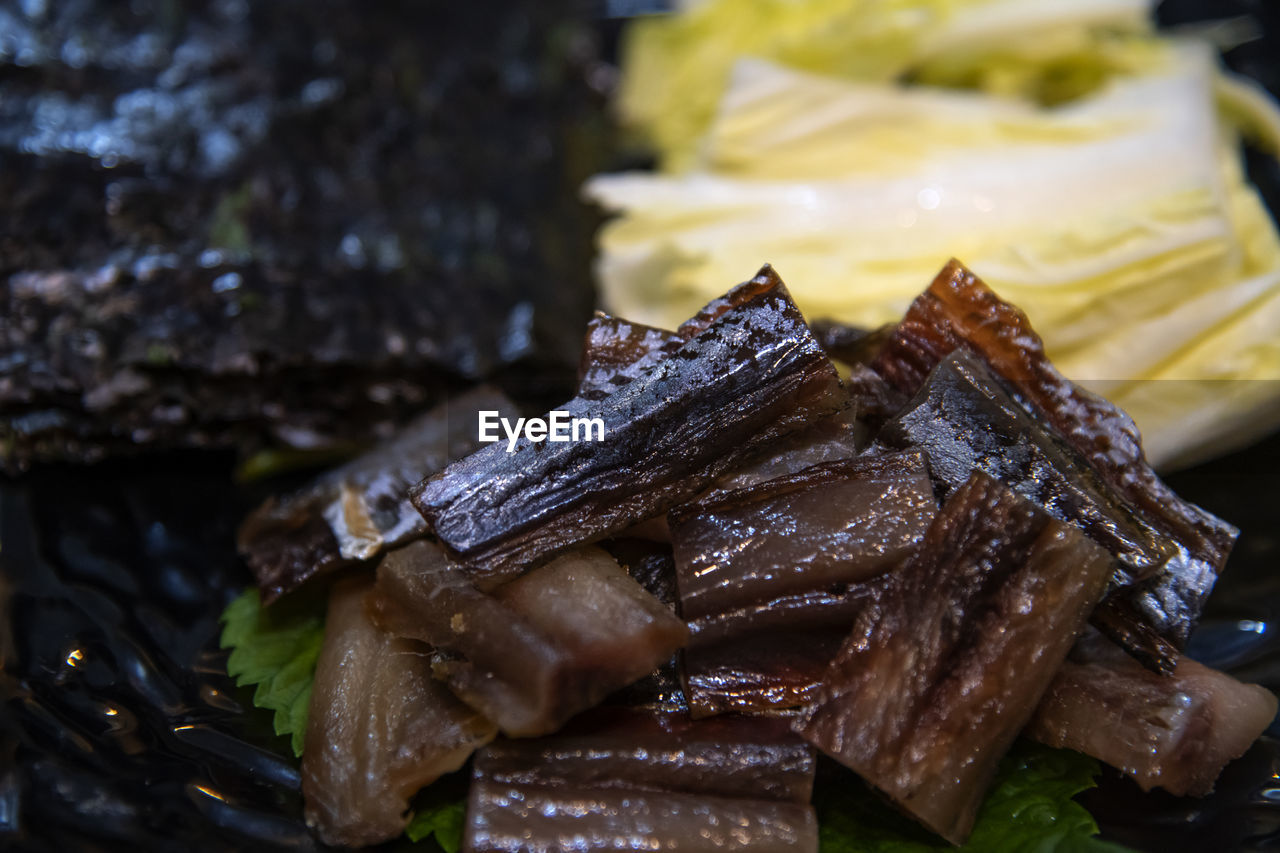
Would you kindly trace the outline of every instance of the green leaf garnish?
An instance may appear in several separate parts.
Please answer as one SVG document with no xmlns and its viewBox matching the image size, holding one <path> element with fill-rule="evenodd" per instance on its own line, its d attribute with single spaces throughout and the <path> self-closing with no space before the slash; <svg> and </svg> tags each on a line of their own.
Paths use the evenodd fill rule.
<svg viewBox="0 0 1280 853">
<path fill-rule="evenodd" d="M 465 803 L 462 799 L 446 802 L 441 802 L 418 808 L 405 830 L 407 837 L 415 843 L 434 835 L 436 843 L 447 853 L 456 853 L 461 848 L 464 825 Z"/>
<path fill-rule="evenodd" d="M 291 597 L 264 609 L 257 589 L 250 588 L 230 603 L 222 615 L 223 629 L 220 640 L 221 647 L 231 649 L 226 668 L 238 685 L 257 685 L 253 697 L 256 706 L 274 711 L 274 729 L 277 734 L 290 736 L 294 755 L 301 756 L 316 662 L 324 636 L 324 599 L 313 596 Z"/>
</svg>

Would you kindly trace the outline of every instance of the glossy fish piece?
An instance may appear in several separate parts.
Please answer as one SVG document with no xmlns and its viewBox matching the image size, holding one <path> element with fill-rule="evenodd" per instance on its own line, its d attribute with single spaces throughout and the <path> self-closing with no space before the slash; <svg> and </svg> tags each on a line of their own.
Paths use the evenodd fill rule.
<svg viewBox="0 0 1280 853">
<path fill-rule="evenodd" d="M 865 583 L 913 554 L 938 509 L 923 453 L 912 451 L 828 463 L 731 492 L 716 494 L 670 513 L 682 612 L 694 633 L 683 655 L 685 688 L 693 715 L 703 716 L 727 712 L 774 713 L 800 708 L 814 699 L 827 665 L 839 650 L 866 596 Z"/>
<path fill-rule="evenodd" d="M 717 494 L 750 486 L 796 473 L 819 464 L 850 459 L 858 455 L 867 442 L 866 430 L 854 416 L 855 409 L 851 399 L 843 409 L 802 430 L 785 437 L 760 451 L 718 479 L 710 494 Z"/>
<path fill-rule="evenodd" d="M 736 850 L 817 851 L 817 823 L 810 803 L 815 765 L 810 748 L 783 728 L 751 720 L 689 722 L 679 714 L 667 719 L 623 714 L 602 726 L 541 739 L 499 742 L 477 756 L 468 809 L 464 849 L 471 851 L 576 851 L 615 850 L 728 851 Z"/>
<path fill-rule="evenodd" d="M 757 714 L 790 714 L 816 700 L 826 668 L 839 651 L 848 633 L 852 618 L 848 615 L 862 599 L 854 597 L 842 608 L 847 618 L 839 625 L 787 625 L 768 633 L 757 631 L 743 633 L 731 642 L 713 643 L 700 641 L 684 653 L 683 685 L 691 714 L 699 718 L 728 713 Z M 801 620 L 808 620 L 810 613 L 792 610 Z"/>
<path fill-rule="evenodd" d="M 597 311 L 590 321 L 584 338 L 579 370 L 578 396 L 585 399 L 600 400 L 637 378 L 681 346 L 686 339 L 673 332 L 628 321 Z"/>
<path fill-rule="evenodd" d="M 426 524 L 406 496 L 407 487 L 478 448 L 478 412 L 486 410 L 498 411 L 501 416 L 514 417 L 516 407 L 497 390 L 481 387 L 449 400 L 414 420 L 387 442 L 282 498 L 271 498 L 246 518 L 238 533 L 238 546 L 255 574 L 265 601 L 269 602 L 313 577 L 348 564 L 372 559 L 385 550 L 426 535 Z"/>
<path fill-rule="evenodd" d="M 811 325 L 824 349 L 833 359 L 849 366 L 869 364 L 876 358 L 883 347 L 894 335 L 896 327 L 893 323 L 872 329 L 851 326 L 832 320 L 819 320 Z"/>
<path fill-rule="evenodd" d="M 438 651 L 432 669 L 458 696 L 493 720 L 510 736 L 531 736 L 554 731 L 573 715 L 598 703 L 609 694 L 648 675 L 687 641 L 687 628 L 674 614 L 640 587 L 605 552 L 593 547 L 575 549 L 513 582 L 488 593 L 478 590 L 434 542 L 420 541 L 388 554 L 379 565 L 376 592 L 369 603 L 374 620 L 392 633 L 427 642 Z"/>
<path fill-rule="evenodd" d="M 759 290 L 749 281 L 711 302 L 673 332 L 633 323 L 598 311 L 587 328 L 580 369 L 579 396 L 591 399 L 600 399 L 634 379 L 674 352 L 684 342 L 706 328 L 729 309 L 740 305 Z M 757 451 L 717 481 L 712 491 L 731 490 L 796 472 L 819 463 L 849 458 L 855 455 L 866 442 L 865 430 L 854 417 L 854 401 L 849 399 L 839 412 Z M 644 535 L 664 541 L 670 540 L 661 518 L 641 522 Z M 825 337 L 821 342 L 830 354 Z"/>
<path fill-rule="evenodd" d="M 838 377 L 777 275 L 768 267 L 743 288 L 751 297 L 730 308 L 653 369 L 600 402 L 577 398 L 564 407 L 572 416 L 602 419 L 604 441 L 558 443 L 521 441 L 510 453 L 504 444 L 487 446 L 410 490 L 411 499 L 452 555 L 486 587 L 514 577 L 574 544 L 597 540 L 653 517 L 705 490 L 715 478 L 760 448 L 840 408 Z"/>
<path fill-rule="evenodd" d="M 812 807 L 788 803 L 655 792 L 603 791 L 593 788 L 524 788 L 495 785 L 479 780 L 473 781 L 467 807 L 468 821 L 463 849 L 469 853 L 576 853 L 590 851 L 650 851 L 656 849 L 678 853 L 723 853 L 727 851 L 818 852 L 818 826 Z"/>
<path fill-rule="evenodd" d="M 1113 569 L 1113 558 L 1074 527 L 1057 521 L 984 473 L 977 472 L 945 502 L 927 533 L 921 550 L 899 569 L 884 576 L 874 601 L 866 608 L 825 677 L 819 699 L 802 713 L 794 727 L 803 737 L 886 793 L 899 807 L 954 844 L 964 842 L 997 765 L 1029 718 L 1094 606 L 1101 598 Z"/>
<path fill-rule="evenodd" d="M 700 718 L 723 713 L 762 714 L 786 714 L 815 701 L 828 666 L 839 651 L 859 613 L 867 606 L 876 585 L 872 582 L 837 586 L 833 589 L 789 595 L 690 621 L 693 638 L 683 654 L 683 678 L 692 714 Z"/>
<path fill-rule="evenodd" d="M 919 447 L 928 452 L 933 476 L 951 489 L 961 485 L 973 470 L 983 470 L 1062 520 L 1079 525 L 1086 534 L 1117 556 L 1118 568 L 1112 587 L 1124 588 L 1163 572 L 1194 570 L 1179 543 L 1152 527 L 1141 513 L 1121 497 L 1077 451 L 1029 413 L 976 355 L 959 349 L 941 360 L 914 398 L 878 432 L 878 441 L 893 447 Z M 1143 630 L 1150 620 L 1133 618 L 1116 621 L 1106 604 L 1094 616 L 1095 625 L 1120 637 L 1132 651 L 1156 669 L 1169 668 L 1177 656 L 1177 649 L 1153 630 Z"/>
<path fill-rule="evenodd" d="M 1008 383 L 1020 401 L 1086 459 L 1109 486 L 1140 513 L 1151 526 L 1178 545 L 1149 581 L 1109 597 L 1098 620 L 1113 638 L 1152 669 L 1170 672 L 1239 533 L 1233 526 L 1177 496 L 1154 472 L 1143 455 L 1140 434 L 1130 417 L 1109 402 L 1063 378 L 1048 359 L 1042 341 L 1020 309 L 1001 300 L 988 286 L 960 263 L 952 259 L 923 294 L 915 300 L 872 364 L 875 372 L 900 391 L 913 395 L 940 360 L 959 347 L 974 352 Z"/>
<path fill-rule="evenodd" d="M 317 664 L 310 705 L 302 767 L 302 780 L 307 824 L 329 845 L 363 846 L 389 840 L 401 834 L 408 820 L 409 799 L 422 787 L 462 766 L 474 750 L 494 738 L 496 727 L 459 700 L 430 674 L 429 650 L 412 641 L 391 636 L 375 627 L 366 615 L 364 598 L 373 585 L 367 578 L 351 578 L 338 582 L 331 591 L 324 642 Z"/>
<path fill-rule="evenodd" d="M 881 573 L 913 553 L 938 509 L 925 458 L 918 450 L 827 463 L 679 508 L 669 513 L 682 615 L 691 620 L 790 594 L 827 588 L 834 584 L 860 582 Z"/>
<path fill-rule="evenodd" d="M 727 311 L 740 306 L 771 287 L 771 283 L 759 276 L 735 287 L 723 296 L 711 301 L 674 331 L 670 331 L 630 321 L 597 311 L 589 322 L 580 360 L 578 397 L 595 400 L 602 399 L 636 378 L 679 349 L 681 345 L 706 329 Z"/>
<path fill-rule="evenodd" d="M 1092 756 L 1128 774 L 1144 791 L 1159 787 L 1176 796 L 1206 796 L 1226 764 L 1244 754 L 1276 717 L 1277 697 L 1263 687 L 1247 684 L 1183 656 L 1171 678 L 1149 672 L 1101 636 L 1083 639 L 1056 676 L 1025 733 L 1051 746 L 1069 748 Z"/>
<path fill-rule="evenodd" d="M 597 709 L 573 720 L 561 733 L 541 738 L 495 741 L 478 758 L 478 767 L 490 781 L 518 785 L 610 787 L 692 793 L 808 804 L 813 792 L 815 765 L 814 749 L 793 733 L 785 721 L 767 718 L 729 717 L 695 721 L 682 714 L 653 714 L 632 710 Z"/>
</svg>

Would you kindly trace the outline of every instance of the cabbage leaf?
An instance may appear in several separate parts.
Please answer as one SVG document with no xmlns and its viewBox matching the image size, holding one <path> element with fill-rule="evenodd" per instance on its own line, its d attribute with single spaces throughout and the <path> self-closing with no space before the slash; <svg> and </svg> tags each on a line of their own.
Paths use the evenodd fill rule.
<svg viewBox="0 0 1280 853">
<path fill-rule="evenodd" d="M 912 72 L 937 85 L 978 85 L 1007 94 L 1014 90 L 1053 102 L 1095 87 L 1112 72 L 1107 54 L 1094 45 L 1118 34 L 1147 33 L 1152 0 L 707 0 L 686 6 L 681 15 L 636 19 L 625 33 L 622 48 L 625 70 L 618 97 L 622 118 L 656 146 L 667 169 L 679 171 L 687 167 L 729 81 L 731 70 L 739 58 L 752 57 L 850 80 L 885 83 Z"/>
<path fill-rule="evenodd" d="M 1280 236 L 1240 163 L 1238 125 L 1263 142 L 1280 148 L 1280 111 L 1255 89 L 1223 76 L 1208 44 L 1135 37 L 1107 42 L 1108 68 L 1121 69 L 1088 95 L 1051 107 L 1019 97 L 916 85 L 860 82 L 755 59 L 739 59 L 683 173 L 604 174 L 588 182 L 584 193 L 616 216 L 602 229 L 597 273 L 608 310 L 651 325 L 673 325 L 764 261 L 775 264 L 806 314 L 870 327 L 895 320 L 950 257 L 958 257 L 1029 315 L 1062 372 L 1111 398 L 1135 417 L 1152 461 L 1167 468 L 1231 449 L 1274 427 L 1280 419 Z"/>
</svg>

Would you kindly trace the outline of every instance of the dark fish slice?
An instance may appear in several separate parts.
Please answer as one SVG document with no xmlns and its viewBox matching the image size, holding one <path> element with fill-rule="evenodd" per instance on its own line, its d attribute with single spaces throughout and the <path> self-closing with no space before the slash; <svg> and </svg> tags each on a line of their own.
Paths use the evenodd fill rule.
<svg viewBox="0 0 1280 853">
<path fill-rule="evenodd" d="M 838 650 L 861 607 L 866 582 L 899 563 L 915 551 L 937 508 L 924 456 L 916 451 L 832 462 L 727 493 L 714 495 L 670 513 L 682 615 L 690 621 L 693 635 L 684 655 L 684 680 L 692 714 L 703 716 L 724 712 L 773 713 L 799 708 L 813 699 L 826 666 Z"/>
<path fill-rule="evenodd" d="M 1081 751 L 1125 772 L 1146 792 L 1158 787 L 1176 796 L 1202 796 L 1210 793 L 1225 764 L 1243 754 L 1272 722 L 1278 709 L 1275 695 L 1261 686 L 1246 684 L 1183 656 L 1171 677 L 1159 676 L 1147 670 L 1101 636 L 1095 636 L 1080 642 L 1051 684 L 1025 733 L 1049 745 Z"/>
<path fill-rule="evenodd" d="M 310 706 L 302 768 L 307 823 L 328 845 L 363 846 L 389 840 L 401 834 L 409 818 L 409 799 L 420 789 L 442 775 L 462 767 L 473 751 L 495 737 L 496 727 L 461 702 L 430 674 L 429 649 L 378 630 L 367 618 L 364 599 L 373 584 L 363 577 L 341 580 L 331 591 L 323 645 L 317 664 Z"/>
<path fill-rule="evenodd" d="M 603 726 L 575 723 L 568 734 L 523 741 L 500 741 L 477 756 L 468 810 L 464 849 L 471 851 L 559 851 L 626 850 L 717 851 L 734 850 L 817 851 L 817 823 L 810 805 L 814 772 L 813 751 L 783 728 L 747 719 L 691 723 L 681 715 L 662 717 L 629 714 L 610 717 Z"/>
<path fill-rule="evenodd" d="M 896 804 L 949 841 L 964 842 L 997 765 L 1029 718 L 1094 606 L 1100 600 L 1113 569 L 1113 558 L 1079 531 L 1052 518 L 984 473 L 977 472 L 946 501 L 927 533 L 921 550 L 898 570 L 882 577 L 875 600 L 863 613 L 824 680 L 820 697 L 794 724 L 800 734 L 891 797 Z"/>
<path fill-rule="evenodd" d="M 598 311 L 589 322 L 580 361 L 578 396 L 593 400 L 599 400 L 640 376 L 679 349 L 681 345 L 708 328 L 729 310 L 737 308 L 771 288 L 772 284 L 757 276 L 707 304 L 692 317 L 680 325 L 674 332 L 629 321 Z"/>
<path fill-rule="evenodd" d="M 867 583 L 847 584 L 838 583 L 827 589 L 787 595 L 739 608 L 690 620 L 689 626 L 700 646 L 721 643 L 736 643 L 755 634 L 776 635 L 791 630 L 820 629 L 831 628 L 842 630 L 845 634 L 865 605 L 865 600 L 873 586 Z"/>
<path fill-rule="evenodd" d="M 691 715 L 700 718 L 729 713 L 780 715 L 792 714 L 816 700 L 827 668 L 842 646 L 852 623 L 854 606 L 841 608 L 845 618 L 840 624 L 788 625 L 769 632 L 757 631 L 746 633 L 730 641 L 711 643 L 700 639 L 683 653 L 683 682 Z M 812 616 L 808 611 L 792 614 L 805 621 Z"/>
<path fill-rule="evenodd" d="M 353 563 L 373 559 L 388 549 L 426 535 L 426 524 L 405 495 L 409 486 L 479 447 L 477 421 L 479 411 L 498 411 L 501 416 L 514 416 L 515 406 L 497 390 L 482 387 L 446 401 L 410 423 L 387 443 L 323 475 L 305 487 L 282 498 L 271 498 L 247 517 L 238 533 L 238 547 L 254 572 L 264 598 L 268 603 L 314 576 Z"/>
<path fill-rule="evenodd" d="M 1155 473 L 1145 460 L 1136 426 L 1122 410 L 1064 378 L 1047 359 L 1042 342 L 1021 310 L 1003 301 L 971 272 L 954 259 L 943 269 L 927 291 L 915 300 L 871 366 L 898 391 L 914 395 L 940 360 L 959 347 L 974 351 L 1014 390 L 1017 397 L 1095 468 L 1099 477 L 1143 516 L 1147 523 L 1173 543 L 1173 549 L 1148 554 L 1159 569 L 1149 581 L 1110 595 L 1099 618 L 1109 635 L 1146 664 L 1167 673 L 1176 663 L 1176 651 L 1183 647 L 1218 574 L 1222 571 L 1238 532 L 1233 526 L 1178 497 Z"/>
<path fill-rule="evenodd" d="M 515 785 L 607 787 L 808 803 L 813 791 L 815 765 L 813 749 L 789 730 L 785 722 L 762 718 L 730 717 L 694 722 L 683 715 L 600 710 L 571 722 L 563 732 L 544 738 L 494 741 L 477 760 L 477 770 L 492 782 Z"/>
<path fill-rule="evenodd" d="M 875 583 L 871 582 L 787 596 L 690 621 L 691 642 L 682 653 L 684 693 L 692 698 L 689 711 L 699 718 L 728 713 L 776 715 L 792 713 L 814 701 L 828 666 L 841 648 L 851 628 L 873 594 Z"/>
<path fill-rule="evenodd" d="M 640 376 L 676 350 L 685 342 L 684 338 L 672 332 L 628 321 L 597 311 L 590 321 L 584 338 L 579 370 L 578 397 L 591 400 L 601 400 Z"/>
<path fill-rule="evenodd" d="M 467 807 L 467 821 L 463 850 L 469 853 L 575 853 L 591 851 L 646 851 L 656 849 L 678 853 L 720 853 L 752 850 L 777 852 L 818 853 L 818 823 L 812 807 L 792 803 L 657 792 L 638 793 L 587 788 L 546 788 L 497 785 L 478 779 L 473 781 Z"/>
<path fill-rule="evenodd" d="M 888 569 L 913 552 L 938 508 L 924 455 L 916 450 L 828 463 L 684 506 L 669 513 L 683 617 L 693 619 L 763 602 L 787 594 L 820 590 L 833 584 L 861 582 Z"/>
<path fill-rule="evenodd" d="M 579 396 L 589 399 L 600 399 L 644 373 L 732 308 L 738 307 L 758 292 L 758 287 L 749 282 L 708 304 L 674 332 L 634 323 L 598 311 L 587 328 L 580 369 Z M 735 489 L 802 470 L 813 465 L 853 457 L 866 442 L 865 428 L 855 419 L 854 400 L 849 400 L 843 411 L 760 449 L 716 482 L 713 492 Z M 662 519 L 651 519 L 641 523 L 640 534 L 669 543 L 669 534 Z M 825 349 L 828 341 L 820 340 Z"/>
<path fill-rule="evenodd" d="M 773 292 L 781 283 L 767 263 L 755 277 L 732 288 L 724 295 L 709 302 L 693 316 L 684 322 L 675 330 L 675 334 L 683 340 L 690 340 L 713 326 L 720 318 L 749 304 L 760 296 Z"/>
<path fill-rule="evenodd" d="M 504 444 L 487 447 L 410 490 L 411 500 L 461 565 L 488 587 L 514 577 L 573 544 L 597 540 L 664 512 L 699 493 L 750 453 L 841 408 L 838 380 L 833 366 L 815 341 L 781 281 L 768 267 L 740 290 L 752 296 L 733 307 L 647 373 L 602 401 L 573 400 L 564 407 L 574 416 L 603 420 L 604 441 L 539 443 L 523 440 L 510 453 Z"/>
<path fill-rule="evenodd" d="M 601 546 L 613 556 L 627 573 L 648 592 L 674 612 L 677 608 L 678 596 L 676 588 L 674 560 L 669 543 L 633 537 L 602 541 Z M 645 709 L 652 713 L 687 713 L 688 705 L 679 673 L 679 652 L 642 679 L 617 691 L 605 700 L 604 704 Z"/>
<path fill-rule="evenodd" d="M 715 495 L 794 474 L 816 465 L 850 459 L 859 454 L 867 442 L 866 429 L 855 417 L 855 406 L 851 400 L 842 410 L 829 416 L 758 451 L 738 466 L 718 479 L 710 494 Z"/>
<path fill-rule="evenodd" d="M 827 353 L 835 360 L 850 366 L 859 365 L 869 365 L 879 354 L 884 345 L 892 338 L 896 330 L 896 324 L 889 324 L 872 329 L 851 326 L 832 320 L 819 320 L 812 324 L 814 333 Z"/>
<path fill-rule="evenodd" d="M 575 714 L 600 702 L 609 694 L 648 675 L 687 641 L 687 628 L 670 611 L 629 578 L 610 556 L 596 547 L 571 551 L 515 581 L 488 593 L 479 591 L 435 543 L 420 541 L 388 554 L 379 565 L 376 592 L 370 603 L 373 620 L 392 633 L 427 642 L 439 652 L 433 670 L 458 696 L 493 720 L 510 736 L 532 736 L 553 731 Z"/>
<path fill-rule="evenodd" d="M 964 349 L 952 352 L 935 367 L 915 397 L 879 431 L 878 441 L 893 447 L 917 447 L 928 452 L 932 475 L 949 489 L 958 488 L 975 469 L 988 473 L 1061 520 L 1076 524 L 1119 559 L 1112 588 L 1125 588 L 1176 565 L 1190 572 L 1186 553 L 1119 495 L 1074 448 L 1044 426 L 1016 400 L 981 359 Z M 1095 626 L 1116 635 L 1150 667 L 1162 671 L 1171 668 L 1178 650 L 1154 631 L 1144 630 L 1147 620 L 1115 619 L 1112 604 L 1104 604 L 1093 616 Z"/>
</svg>

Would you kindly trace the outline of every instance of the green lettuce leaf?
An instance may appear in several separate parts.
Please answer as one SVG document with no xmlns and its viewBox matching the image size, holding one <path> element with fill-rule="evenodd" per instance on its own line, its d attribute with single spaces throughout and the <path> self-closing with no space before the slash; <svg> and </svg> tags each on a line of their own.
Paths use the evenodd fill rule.
<svg viewBox="0 0 1280 853">
<path fill-rule="evenodd" d="M 456 853 L 461 848 L 464 825 L 465 801 L 460 798 L 450 801 L 436 802 L 418 808 L 405 830 L 406 836 L 415 843 L 434 835 L 436 843 L 447 853 Z"/>
<path fill-rule="evenodd" d="M 1098 827 L 1085 808 L 1072 798 L 1092 786 L 1100 765 L 1094 759 L 1066 750 L 1052 749 L 1035 743 L 1020 741 L 1001 763 L 996 779 L 981 809 L 971 837 L 965 845 L 956 849 L 909 819 L 885 806 L 881 799 L 863 787 L 851 784 L 820 791 L 817 803 L 823 853 L 919 853 L 956 850 L 968 853 L 1019 853 L 1026 850 L 1041 853 L 1119 853 L 1126 848 L 1096 839 Z"/>
<path fill-rule="evenodd" d="M 256 706 L 274 711 L 274 729 L 277 734 L 290 736 L 294 755 L 301 756 L 315 668 L 324 633 L 324 599 L 313 594 L 290 597 L 268 608 L 262 607 L 257 588 L 250 588 L 230 603 L 222 615 L 223 629 L 220 640 L 221 647 L 231 649 L 226 668 L 239 686 L 256 685 L 253 701 Z"/>
</svg>

